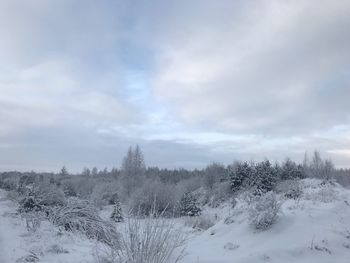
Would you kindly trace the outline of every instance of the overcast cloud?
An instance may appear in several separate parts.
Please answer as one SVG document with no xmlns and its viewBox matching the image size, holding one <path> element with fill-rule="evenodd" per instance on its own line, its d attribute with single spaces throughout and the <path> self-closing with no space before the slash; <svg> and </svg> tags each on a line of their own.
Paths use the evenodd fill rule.
<svg viewBox="0 0 350 263">
<path fill-rule="evenodd" d="M 346 0 L 330 1 L 273 1 L 134 1 L 38 0 L 34 1 L 2 0 L 0 6 L 0 169 L 37 170 L 57 171 L 63 164 L 75 172 L 86 166 L 109 167 L 118 166 L 129 144 L 139 143 L 144 150 L 147 164 L 165 167 L 201 167 L 211 161 L 231 162 L 235 159 L 264 159 L 282 160 L 287 156 L 301 160 L 305 151 L 320 150 L 324 156 L 331 157 L 337 166 L 350 166 L 350 2 Z"/>
</svg>

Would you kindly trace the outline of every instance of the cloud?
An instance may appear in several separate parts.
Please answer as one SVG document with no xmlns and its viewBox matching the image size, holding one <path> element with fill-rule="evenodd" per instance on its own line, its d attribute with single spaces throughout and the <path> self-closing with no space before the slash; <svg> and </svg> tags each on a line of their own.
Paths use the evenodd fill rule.
<svg viewBox="0 0 350 263">
<path fill-rule="evenodd" d="M 350 7 L 347 0 L 333 1 L 214 1 L 206 0 L 182 1 L 111 1 L 75 0 L 31 1 L 9 0 L 0 2 L 0 153 L 3 169 L 57 169 L 64 164 L 77 171 L 84 166 L 117 166 L 128 146 L 137 143 L 145 150 L 147 164 L 165 167 L 201 167 L 212 160 L 228 163 L 235 159 L 261 159 L 265 157 L 281 160 L 286 156 L 301 159 L 304 151 L 316 148 L 333 157 L 344 167 L 349 160 L 350 138 L 349 111 L 349 81 Z"/>
<path fill-rule="evenodd" d="M 172 107 L 173 113 L 181 117 L 187 124 L 211 130 L 240 133 L 277 134 L 275 135 L 310 133 L 322 129 L 329 129 L 336 125 L 348 123 L 350 106 L 346 99 L 350 96 L 349 81 L 349 56 L 348 48 L 350 41 L 350 6 L 348 1 L 339 1 L 335 2 L 321 1 L 294 2 L 290 1 L 260 1 L 253 3 L 227 4 L 223 16 L 214 11 L 210 12 L 211 3 L 205 0 L 202 4 L 208 8 L 191 13 L 186 25 L 189 29 L 185 30 L 180 40 L 172 42 L 173 38 L 163 39 L 158 58 L 158 71 L 154 78 L 154 92 L 160 101 Z M 179 33 L 175 30 L 176 39 Z M 231 12 L 232 16 L 224 15 Z"/>
<path fill-rule="evenodd" d="M 127 105 L 119 95 L 121 70 L 115 55 L 118 45 L 118 18 L 113 11 L 113 7 L 104 3 L 96 5 L 91 1 L 45 1 L 25 2 L 24 1 L 1 1 L 0 6 L 0 55 L 2 59 L 0 66 L 2 70 L 0 74 L 0 120 L 2 124 L 0 136 L 12 133 L 25 133 L 29 128 L 77 125 L 94 127 L 114 125 L 132 121 L 134 113 L 132 108 Z"/>
</svg>

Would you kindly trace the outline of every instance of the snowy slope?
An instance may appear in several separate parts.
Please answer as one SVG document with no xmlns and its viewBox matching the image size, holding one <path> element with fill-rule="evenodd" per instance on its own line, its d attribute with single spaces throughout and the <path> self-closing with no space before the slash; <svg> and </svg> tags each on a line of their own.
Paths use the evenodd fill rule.
<svg viewBox="0 0 350 263">
<path fill-rule="evenodd" d="M 350 192 L 338 186 L 326 188 L 319 187 L 319 181 L 311 180 L 304 180 L 304 195 L 300 201 L 286 200 L 282 206 L 282 211 L 275 225 L 265 231 L 256 231 L 247 222 L 247 216 L 242 207 L 238 207 L 236 211 L 230 211 L 238 214 L 233 217 L 234 222 L 226 225 L 222 220 L 217 224 L 201 234 L 194 236 L 189 240 L 187 249 L 188 255 L 180 262 L 185 263 L 197 262 L 202 263 L 226 263 L 233 262 L 238 263 L 271 262 L 303 262 L 312 263 L 333 262 L 346 263 L 350 262 Z"/>
</svg>

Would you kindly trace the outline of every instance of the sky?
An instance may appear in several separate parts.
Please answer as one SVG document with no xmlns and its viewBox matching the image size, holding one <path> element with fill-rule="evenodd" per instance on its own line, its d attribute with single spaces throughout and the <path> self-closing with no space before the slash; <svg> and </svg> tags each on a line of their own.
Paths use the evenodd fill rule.
<svg viewBox="0 0 350 263">
<path fill-rule="evenodd" d="M 287 156 L 301 162 L 306 151 L 319 150 L 323 157 L 331 158 L 337 167 L 350 167 L 350 0 L 313 0 L 305 1 L 277 0 L 256 1 L 230 0 L 171 0 L 167 1 L 153 0 L 144 1 L 130 0 L 0 0 L 0 170 L 23 170 L 56 171 L 65 164 L 70 171 L 79 171 L 84 167 L 119 167 L 129 145 L 139 144 L 144 153 L 147 165 L 171 168 L 200 168 L 213 161 L 229 164 L 234 160 L 261 160 L 265 158 L 282 162 Z"/>
</svg>

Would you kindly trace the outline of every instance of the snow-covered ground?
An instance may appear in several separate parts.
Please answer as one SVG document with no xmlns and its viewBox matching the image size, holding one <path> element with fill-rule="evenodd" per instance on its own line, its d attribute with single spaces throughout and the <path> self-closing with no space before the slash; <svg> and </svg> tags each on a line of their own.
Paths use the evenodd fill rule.
<svg viewBox="0 0 350 263">
<path fill-rule="evenodd" d="M 25 262 L 35 262 L 29 260 L 34 260 L 35 256 L 38 256 L 39 262 L 46 263 L 89 263 L 93 262 L 93 258 L 92 254 L 95 244 L 83 236 L 70 234 L 66 232 L 60 233 L 57 228 L 53 226 L 47 221 L 43 221 L 40 227 L 35 232 L 27 230 L 25 220 L 20 218 L 16 213 L 17 204 L 11 201 L 6 198 L 6 192 L 0 189 L 0 263 Z"/>
<path fill-rule="evenodd" d="M 235 214 L 232 218 L 234 222 L 226 225 L 222 220 L 206 231 L 191 238 L 187 246 L 187 256 L 180 262 L 187 263 L 197 262 L 204 263 L 226 263 L 233 262 L 238 263 L 271 262 L 285 263 L 294 262 L 317 263 L 327 262 L 350 263 L 350 191 L 337 186 L 322 187 L 319 180 L 303 180 L 304 194 L 300 201 L 286 200 L 281 207 L 282 211 L 276 223 L 269 229 L 265 231 L 254 230 L 247 222 L 247 214 L 243 206 L 232 209 L 231 213 Z"/>
<path fill-rule="evenodd" d="M 321 186 L 319 180 L 303 180 L 302 187 L 304 192 L 300 200 L 284 200 L 281 208 L 281 212 L 275 224 L 269 229 L 265 231 L 258 231 L 248 224 L 246 206 L 240 199 L 233 209 L 230 203 L 225 203 L 219 208 L 205 208 L 204 214 L 216 215 L 216 224 L 205 231 L 192 230 L 187 225 L 183 230 L 189 233 L 186 251 L 187 255 L 182 259 L 180 263 L 242 263 L 271 262 L 286 263 L 293 262 L 324 263 L 329 262 L 346 263 L 350 262 L 350 191 L 339 186 Z M 10 263 L 29 255 L 32 250 L 41 256 L 39 262 L 67 263 L 94 262 L 93 256 L 95 243 L 82 236 L 65 233 L 59 234 L 57 229 L 48 222 L 44 222 L 37 232 L 27 232 L 25 221 L 15 214 L 16 204 L 8 200 L 4 191 L 0 191 L 0 263 Z M 103 217 L 107 218 L 111 211 L 111 207 L 107 207 L 101 213 Z M 53 247 L 62 248 L 63 252 L 55 253 Z M 185 219 L 178 219 L 179 224 L 184 224 Z M 231 217 L 230 223 L 224 220 Z"/>
</svg>

